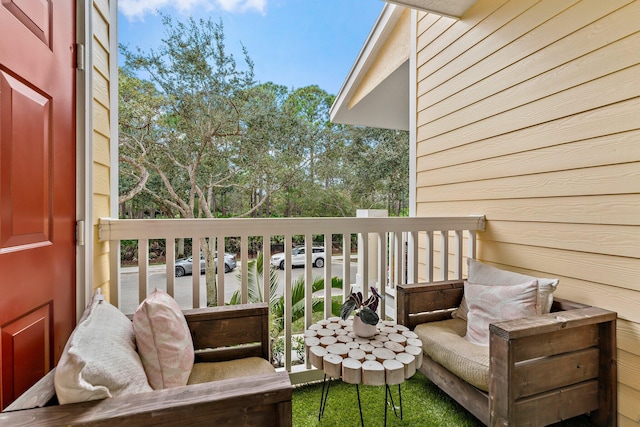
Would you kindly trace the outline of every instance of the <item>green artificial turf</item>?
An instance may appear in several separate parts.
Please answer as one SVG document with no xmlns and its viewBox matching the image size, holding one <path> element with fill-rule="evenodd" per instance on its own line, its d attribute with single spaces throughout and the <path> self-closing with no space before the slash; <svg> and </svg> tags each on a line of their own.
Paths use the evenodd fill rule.
<svg viewBox="0 0 640 427">
<path fill-rule="evenodd" d="M 396 418 L 390 406 L 387 411 L 387 426 L 442 427 L 446 426 L 465 427 L 480 427 L 484 425 L 434 385 L 422 373 L 418 372 L 411 379 L 404 382 L 401 386 L 402 391 L 403 419 Z M 319 426 L 354 427 L 360 426 L 356 386 L 337 380 L 332 382 L 324 415 L 318 422 L 318 413 L 322 388 L 321 383 L 300 386 L 295 388 L 293 394 L 293 427 Z M 364 425 L 372 427 L 384 425 L 384 411 L 385 387 L 359 386 L 363 410 Z M 553 425 L 559 427 L 588 427 L 592 426 L 587 416 L 582 416 Z M 394 402 L 398 406 L 398 386 L 392 386 Z"/>
</svg>

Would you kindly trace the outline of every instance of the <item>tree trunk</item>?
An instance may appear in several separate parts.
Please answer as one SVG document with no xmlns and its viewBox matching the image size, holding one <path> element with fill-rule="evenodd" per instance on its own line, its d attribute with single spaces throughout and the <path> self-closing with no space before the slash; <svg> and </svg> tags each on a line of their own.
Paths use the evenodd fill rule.
<svg viewBox="0 0 640 427">
<path fill-rule="evenodd" d="M 177 254 L 178 258 L 183 258 L 185 255 L 185 242 L 184 238 L 178 238 L 178 249 Z"/>
</svg>

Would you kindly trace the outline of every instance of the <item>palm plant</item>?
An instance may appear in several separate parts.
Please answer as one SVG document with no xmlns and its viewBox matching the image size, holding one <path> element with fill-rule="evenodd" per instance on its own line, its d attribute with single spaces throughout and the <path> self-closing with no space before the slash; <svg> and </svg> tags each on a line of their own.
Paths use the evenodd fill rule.
<svg viewBox="0 0 640 427">
<path fill-rule="evenodd" d="M 269 277 L 270 289 L 269 302 L 272 322 L 271 335 L 276 338 L 284 329 L 284 296 L 276 294 L 279 284 L 277 270 L 269 266 Z M 264 270 L 264 257 L 260 251 L 256 259 L 248 261 L 248 290 L 247 301 L 251 303 L 264 301 L 261 284 Z M 304 304 L 305 288 L 304 277 L 300 276 L 292 285 L 292 323 L 304 317 Z M 324 312 L 324 299 L 315 297 L 312 300 L 312 313 Z M 312 283 L 312 294 L 324 289 L 324 279 L 315 276 Z M 236 289 L 228 304 L 233 305 L 242 303 L 240 291 Z M 333 276 L 331 283 L 332 289 L 342 289 L 342 279 Z M 332 313 L 340 313 L 341 303 L 332 301 Z M 238 271 L 238 281 L 241 281 L 241 273 Z"/>
<path fill-rule="evenodd" d="M 261 284 L 264 270 L 264 258 L 262 252 L 258 252 L 258 258 L 248 261 L 248 273 L 247 302 L 252 303 L 265 301 Z M 278 297 L 277 292 L 279 281 L 277 272 L 274 268 L 269 268 L 269 306 L 273 306 Z M 231 297 L 229 304 L 234 305 L 241 304 L 241 295 L 240 290 L 236 290 Z M 237 275 L 238 282 L 241 283 L 241 272 L 238 270 Z"/>
<path fill-rule="evenodd" d="M 292 285 L 292 306 L 291 317 L 292 323 L 304 317 L 305 301 L 305 289 L 304 276 L 300 276 Z M 273 336 L 279 335 L 284 329 L 284 296 L 278 296 L 277 300 L 271 305 L 272 321 L 272 332 Z M 320 313 L 324 312 L 324 298 L 312 297 L 312 313 Z M 313 294 L 324 289 L 324 279 L 319 277 L 314 277 L 312 284 L 312 292 Z M 343 285 L 342 279 L 334 276 L 331 280 L 331 289 L 342 289 Z M 341 304 L 332 300 L 332 313 L 336 314 L 340 312 Z"/>
</svg>

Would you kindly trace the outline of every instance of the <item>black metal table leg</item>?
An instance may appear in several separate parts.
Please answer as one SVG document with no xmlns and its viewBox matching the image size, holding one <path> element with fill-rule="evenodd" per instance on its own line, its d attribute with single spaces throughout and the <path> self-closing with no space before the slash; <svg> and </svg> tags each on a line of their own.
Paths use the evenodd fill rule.
<svg viewBox="0 0 640 427">
<path fill-rule="evenodd" d="M 357 393 L 359 410 L 361 423 L 361 427 L 364 427 L 363 414 L 362 415 L 361 401 L 360 397 L 359 388 L 358 384 L 356 384 L 356 389 Z"/>
<path fill-rule="evenodd" d="M 392 405 L 393 410 L 396 417 L 398 417 L 397 407 L 395 405 L 393 398 L 392 392 L 389 385 L 385 385 L 385 425 L 386 427 L 387 411 L 387 407 L 389 403 Z M 399 403 L 400 415 L 399 417 L 402 421 L 403 417 L 402 399 L 401 390 L 401 386 L 402 385 L 398 384 Z"/>
<path fill-rule="evenodd" d="M 384 426 L 386 427 L 387 419 L 387 408 L 388 404 L 389 386 L 387 385 L 385 385 L 385 393 L 384 412 Z"/>
<path fill-rule="evenodd" d="M 327 402 L 331 382 L 331 378 L 327 379 L 326 373 L 323 378 L 323 385 L 320 402 L 320 406 L 318 416 L 318 421 L 323 417 Z M 393 399 L 393 395 L 389 385 L 385 385 L 384 417 L 384 426 L 386 427 L 387 423 L 387 408 L 390 403 L 392 405 L 395 416 L 398 417 L 398 412 Z M 359 391 L 359 385 L 355 383 L 356 388 L 361 427 L 364 427 L 363 413 L 362 410 L 361 399 Z M 399 417 L 402 421 L 403 417 L 402 397 L 401 390 L 401 384 L 398 384 L 399 405 L 400 413 Z"/>
<path fill-rule="evenodd" d="M 403 417 L 403 410 L 402 399 L 401 388 L 401 384 L 398 384 L 399 401 L 400 411 L 400 418 L 402 421 Z"/>
<path fill-rule="evenodd" d="M 327 375 L 325 374 L 323 378 L 323 385 L 321 397 L 320 401 L 320 405 L 318 417 L 318 420 L 320 420 L 324 414 L 324 410 L 325 410 L 331 382 L 331 377 L 327 382 Z M 325 383 L 326 385 L 326 391 L 325 388 Z"/>
</svg>

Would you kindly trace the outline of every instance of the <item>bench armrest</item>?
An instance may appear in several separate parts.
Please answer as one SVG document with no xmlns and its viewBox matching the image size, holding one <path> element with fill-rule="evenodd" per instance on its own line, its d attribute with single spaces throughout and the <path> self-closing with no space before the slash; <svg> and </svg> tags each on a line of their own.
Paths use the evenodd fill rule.
<svg viewBox="0 0 640 427">
<path fill-rule="evenodd" d="M 218 381 L 166 389 L 87 402 L 0 413 L 0 425 L 39 427 L 59 425 L 72 426 L 99 426 L 120 425 L 155 426 L 161 422 L 163 426 L 206 425 L 243 425 L 292 426 L 291 409 L 292 388 L 287 372 L 269 374 Z"/>
<path fill-rule="evenodd" d="M 412 329 L 417 325 L 423 323 L 442 320 L 451 318 L 451 312 L 455 309 L 459 307 L 464 291 L 464 280 L 454 280 L 416 284 L 406 284 L 398 285 L 396 293 L 397 303 L 397 322 Z"/>
<path fill-rule="evenodd" d="M 230 360 L 248 357 L 260 357 L 270 361 L 269 340 L 269 308 L 268 303 L 255 303 L 229 306 L 211 307 L 187 310 L 183 311 L 193 339 L 196 356 L 196 362 L 210 362 Z"/>
</svg>

